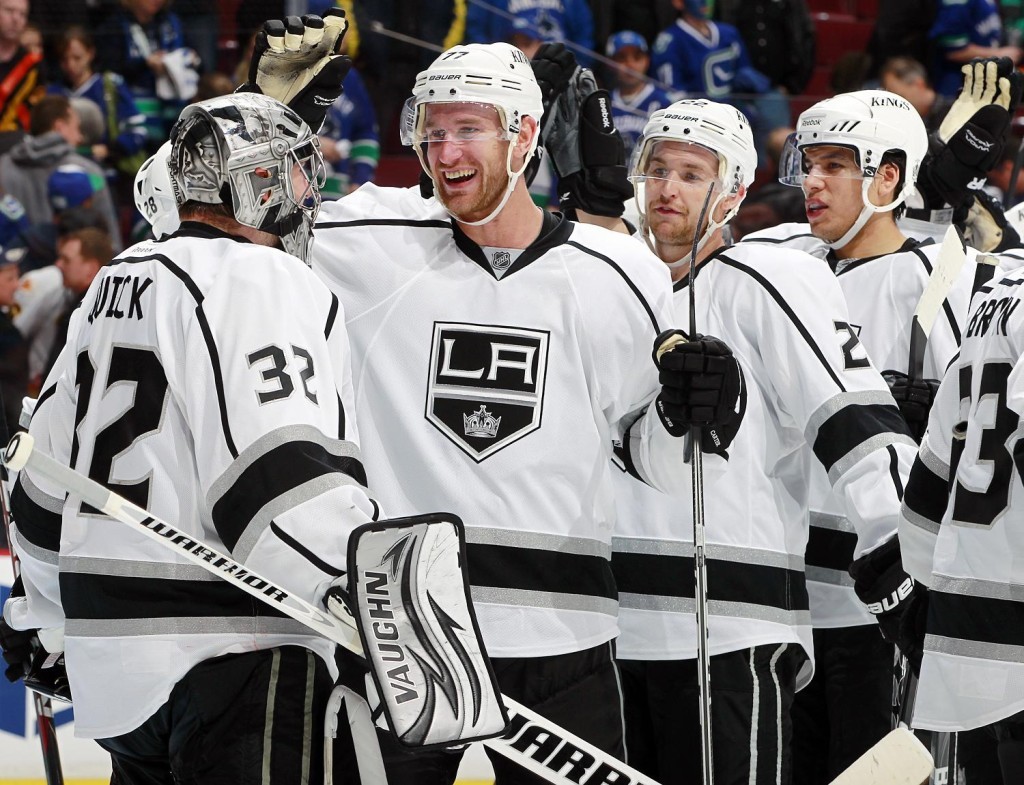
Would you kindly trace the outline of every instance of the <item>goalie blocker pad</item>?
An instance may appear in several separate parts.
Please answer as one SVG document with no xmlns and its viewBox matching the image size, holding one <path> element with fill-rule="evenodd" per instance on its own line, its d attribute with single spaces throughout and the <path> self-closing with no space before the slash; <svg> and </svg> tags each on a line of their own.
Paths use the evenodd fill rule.
<svg viewBox="0 0 1024 785">
<path fill-rule="evenodd" d="M 368 665 L 389 728 L 402 745 L 413 748 L 448 747 L 502 735 L 509 721 L 481 637 L 471 600 L 466 570 L 464 525 L 456 515 L 438 513 L 364 524 L 350 535 L 348 550 L 349 593 Z"/>
</svg>

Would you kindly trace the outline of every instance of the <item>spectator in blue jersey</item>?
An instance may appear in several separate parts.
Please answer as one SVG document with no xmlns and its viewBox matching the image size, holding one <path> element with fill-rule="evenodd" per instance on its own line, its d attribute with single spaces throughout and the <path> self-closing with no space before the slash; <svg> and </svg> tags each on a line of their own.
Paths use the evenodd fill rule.
<svg viewBox="0 0 1024 785">
<path fill-rule="evenodd" d="M 108 168 L 108 177 L 116 176 L 118 170 L 131 177 L 145 159 L 146 118 L 139 110 L 131 93 L 121 76 L 112 72 L 96 73 L 92 67 L 97 52 L 91 36 L 83 27 L 73 26 L 64 31 L 56 44 L 63 80 L 48 86 L 47 93 L 87 99 L 98 107 L 103 121 L 100 141 L 91 148 L 92 157 L 98 162 Z"/>
<path fill-rule="evenodd" d="M 379 132 L 376 116 L 369 94 L 357 70 L 353 67 L 344 78 L 343 93 L 328 110 L 324 124 L 319 132 L 321 148 L 325 160 L 330 168 L 327 184 L 321 190 L 324 198 L 338 198 L 373 180 L 380 157 Z"/>
<path fill-rule="evenodd" d="M 623 140 L 628 160 L 650 114 L 669 105 L 671 101 L 667 93 L 651 82 L 645 75 L 651 65 L 647 42 L 640 33 L 626 29 L 610 36 L 606 46 L 606 55 L 617 64 L 614 74 L 615 86 L 611 92 L 613 121 Z"/>
<path fill-rule="evenodd" d="M 95 35 L 98 45 L 97 70 L 118 73 L 123 77 L 147 123 L 147 146 L 154 150 L 166 140 L 170 126 L 184 104 L 182 101 L 166 101 L 159 99 L 157 91 L 158 80 L 168 78 L 167 56 L 186 48 L 180 19 L 172 12 L 167 10 L 168 0 L 122 0 L 123 7 L 109 16 L 100 26 Z"/>
<path fill-rule="evenodd" d="M 765 150 L 767 137 L 774 129 L 789 126 L 788 104 L 772 86 L 769 78 L 754 68 L 738 30 L 734 26 L 710 20 L 708 0 L 672 0 L 679 14 L 676 23 L 660 33 L 656 40 L 652 57 L 651 73 L 671 89 L 692 98 L 706 97 L 714 100 L 733 104 L 747 115 L 753 130 L 760 163 L 764 165 L 768 159 Z"/>
<path fill-rule="evenodd" d="M 1003 31 L 999 8 L 996 0 L 940 0 L 937 15 L 929 35 L 937 51 L 933 83 L 940 94 L 954 97 L 964 82 L 960 68 L 974 58 L 1009 57 L 1016 65 L 1022 61 L 1022 50 L 1015 46 L 1003 46 Z"/>
<path fill-rule="evenodd" d="M 574 49 L 578 62 L 583 65 L 589 65 L 589 58 L 581 55 L 581 49 L 592 51 L 595 45 L 593 16 L 587 0 L 488 0 L 487 7 L 474 3 L 469 5 L 466 21 L 466 43 L 515 42 L 513 36 L 517 33 L 522 34 L 530 30 L 534 31 L 533 37 L 539 41 L 559 41 L 579 47 Z"/>
</svg>

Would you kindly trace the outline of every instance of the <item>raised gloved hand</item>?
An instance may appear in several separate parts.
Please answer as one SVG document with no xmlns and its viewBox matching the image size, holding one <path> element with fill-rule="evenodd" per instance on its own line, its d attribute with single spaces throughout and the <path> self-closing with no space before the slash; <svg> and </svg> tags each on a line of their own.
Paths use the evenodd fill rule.
<svg viewBox="0 0 1024 785">
<path fill-rule="evenodd" d="M 579 67 L 574 55 L 561 43 L 543 43 L 531 61 L 531 66 L 541 92 L 544 113 L 541 124 L 542 131 L 552 119 L 553 104 L 562 93 Z"/>
<path fill-rule="evenodd" d="M 939 209 L 946 203 L 955 208 L 966 206 L 974 193 L 982 188 L 987 172 L 997 164 L 1002 152 L 1004 136 L 1024 90 L 1024 75 L 1016 71 L 1008 58 L 974 59 L 962 68 L 965 78 L 964 86 L 940 127 L 938 134 L 931 139 L 930 149 L 922 164 L 917 183 L 928 209 Z"/>
<path fill-rule="evenodd" d="M 656 411 L 667 431 L 674 437 L 684 436 L 693 425 L 701 428 L 701 447 L 704 452 L 724 454 L 736 435 L 745 412 L 746 394 L 742 371 L 730 348 L 718 338 L 698 335 L 691 342 L 680 330 L 668 330 L 659 335 L 655 342 L 654 355 L 662 390 L 655 402 Z"/>
<path fill-rule="evenodd" d="M 626 200 L 632 196 L 632 187 L 628 180 L 624 143 L 612 120 L 611 101 L 608 91 L 598 89 L 593 73 L 588 69 L 577 67 L 562 90 L 558 93 L 550 110 L 545 112 L 541 140 L 558 176 L 560 204 L 564 210 L 579 209 L 595 215 L 616 218 L 623 214 Z"/>
<path fill-rule="evenodd" d="M 915 582 L 903 569 L 899 541 L 895 536 L 872 551 L 853 561 L 848 570 L 853 579 L 856 594 L 876 620 L 885 639 L 903 649 L 907 642 L 901 642 L 900 618 L 908 606 L 908 601 L 914 591 Z"/>
<path fill-rule="evenodd" d="M 1008 221 L 1000 204 L 991 194 L 983 190 L 975 192 L 962 227 L 965 243 L 983 253 L 1000 253 L 1011 248 L 1021 247 L 1021 236 Z"/>
<path fill-rule="evenodd" d="M 918 379 L 910 380 L 906 374 L 897 371 L 887 370 L 882 374 L 907 424 L 912 436 L 920 444 L 927 426 L 929 413 L 940 383 L 937 379 Z"/>
<path fill-rule="evenodd" d="M 351 67 L 351 59 L 336 52 L 348 26 L 343 9 L 333 8 L 328 10 L 323 18 L 313 15 L 268 21 L 257 35 L 247 82 L 238 90 L 261 92 L 289 106 L 315 133 L 320 129 L 328 109 L 342 93 L 342 83 Z"/>
</svg>

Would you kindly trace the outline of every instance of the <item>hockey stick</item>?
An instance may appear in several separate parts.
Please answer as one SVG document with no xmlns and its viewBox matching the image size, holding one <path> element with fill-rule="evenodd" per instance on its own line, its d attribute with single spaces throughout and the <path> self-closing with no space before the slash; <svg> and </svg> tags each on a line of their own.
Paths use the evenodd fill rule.
<svg viewBox="0 0 1024 785">
<path fill-rule="evenodd" d="M 938 314 L 966 260 L 966 247 L 962 236 L 957 228 L 951 225 L 947 230 L 928 282 L 914 311 L 911 329 L 908 378 L 912 380 L 923 378 L 924 357 L 927 340 Z"/>
<path fill-rule="evenodd" d="M 899 727 L 888 734 L 860 757 L 829 785 L 922 785 L 933 771 L 933 763 L 928 751 L 909 729 Z"/>
<path fill-rule="evenodd" d="M 63 785 L 64 780 L 57 738 L 51 698 L 30 689 L 40 741 L 46 785 Z M 15 578 L 20 575 L 20 562 L 11 539 L 10 520 L 10 507 L 6 483 L 7 473 L 6 466 L 0 477 L 0 512 Z M 6 437 L 7 431 L 2 395 L 0 395 L 0 427 Z"/>
<path fill-rule="evenodd" d="M 202 543 L 92 480 L 35 449 L 32 437 L 26 433 L 15 434 L 5 451 L 2 463 L 11 470 L 19 470 L 26 466 L 76 495 L 93 507 L 145 534 L 174 552 L 287 615 L 359 656 L 364 656 L 354 620 L 343 620 L 311 604 L 227 556 Z M 501 696 L 511 720 L 504 737 L 481 742 L 496 752 L 555 785 L 611 785 L 659 785 L 656 781 L 646 776 L 510 698 Z"/>
</svg>

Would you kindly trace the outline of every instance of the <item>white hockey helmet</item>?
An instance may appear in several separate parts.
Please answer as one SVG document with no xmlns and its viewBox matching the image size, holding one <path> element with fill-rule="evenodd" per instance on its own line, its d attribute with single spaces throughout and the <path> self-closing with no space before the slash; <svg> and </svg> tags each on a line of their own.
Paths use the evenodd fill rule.
<svg viewBox="0 0 1024 785">
<path fill-rule="evenodd" d="M 787 185 L 802 186 L 806 177 L 802 151 L 816 144 L 852 148 L 864 179 L 862 187 L 863 211 L 842 238 L 831 243 L 833 248 L 841 248 L 856 236 L 872 214 L 894 210 L 916 192 L 916 181 L 928 147 L 927 131 L 917 110 L 904 98 L 885 90 L 863 90 L 842 94 L 819 102 L 799 115 L 796 132 L 788 139 L 779 164 L 779 181 Z M 900 153 L 905 157 L 902 186 L 891 203 L 879 206 L 871 202 L 868 193 L 873 178 L 887 153 Z"/>
<path fill-rule="evenodd" d="M 186 106 L 171 133 L 172 148 L 168 166 L 179 206 L 188 201 L 229 206 L 235 220 L 242 224 L 278 236 L 285 251 L 305 261 L 312 241 L 312 227 L 320 205 L 320 191 L 326 174 L 318 138 L 294 111 L 270 97 L 252 93 L 236 93 Z M 302 175 L 296 183 L 296 166 Z"/>
<path fill-rule="evenodd" d="M 753 183 L 757 168 L 757 154 L 749 121 L 741 111 L 732 106 L 705 99 L 684 99 L 651 114 L 635 147 L 630 166 L 630 179 L 634 184 L 635 200 L 640 217 L 642 234 L 651 246 L 646 217 L 645 183 L 650 176 L 647 172 L 649 159 L 658 142 L 666 141 L 696 144 L 714 153 L 719 161 L 719 180 L 721 191 L 709 207 L 707 227 L 698 244 L 699 251 L 716 230 L 728 223 L 739 209 L 740 202 L 730 209 L 720 222 L 715 222 L 713 216 L 717 205 L 728 196 L 738 194 Z M 688 264 L 688 258 L 677 263 Z"/>
<path fill-rule="evenodd" d="M 154 237 L 159 240 L 177 230 L 180 223 L 177 209 L 178 205 L 168 167 L 168 161 L 171 151 L 171 144 L 168 140 L 140 168 L 135 178 L 133 193 L 136 207 L 139 212 L 151 226 Z"/>
<path fill-rule="evenodd" d="M 510 142 L 506 163 L 509 182 L 505 195 L 498 207 L 487 217 L 467 225 L 480 225 L 491 221 L 505 205 L 518 179 L 535 153 L 540 139 L 539 125 L 543 114 L 542 96 L 529 60 L 523 52 L 511 44 L 499 42 L 490 44 L 472 44 L 456 46 L 444 52 L 428 68 L 417 75 L 411 97 L 405 102 L 400 125 L 402 144 L 414 147 L 426 174 L 432 178 L 425 155 L 425 145 L 433 141 L 448 141 L 429 139 L 425 129 L 426 105 L 436 103 L 463 103 L 480 104 L 492 107 L 497 111 L 502 137 Z M 522 166 L 517 171 L 512 168 L 513 144 L 521 131 L 522 119 L 527 116 L 532 117 L 538 126 Z"/>
</svg>

